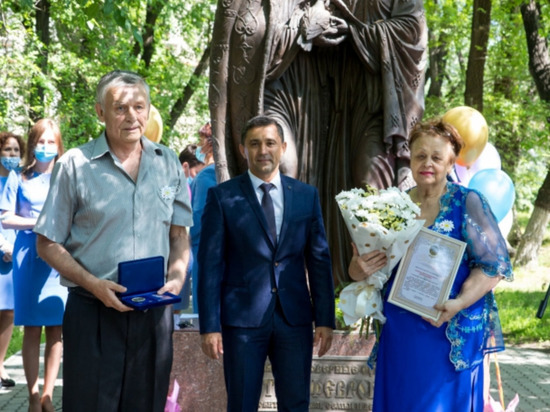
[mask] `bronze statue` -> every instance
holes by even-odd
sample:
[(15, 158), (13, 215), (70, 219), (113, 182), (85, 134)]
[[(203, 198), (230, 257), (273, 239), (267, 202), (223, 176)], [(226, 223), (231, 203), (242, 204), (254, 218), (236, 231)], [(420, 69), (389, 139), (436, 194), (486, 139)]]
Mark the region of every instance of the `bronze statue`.
[(350, 240), (334, 199), (339, 192), (368, 183), (377, 187), (399, 186), (405, 188), (411, 185), (409, 170), (408, 130), (422, 118), (427, 31), (422, 0), (219, 0), (213, 34), (209, 97), (214, 140), (214, 149), (218, 182), (245, 171), (247, 166), (238, 149), (241, 127), (251, 117), (261, 113), (277, 118), (283, 127), (288, 148), (281, 164), (284, 173), (314, 185), (319, 189), (332, 256), (336, 281), (348, 280), (345, 270), (351, 258)]

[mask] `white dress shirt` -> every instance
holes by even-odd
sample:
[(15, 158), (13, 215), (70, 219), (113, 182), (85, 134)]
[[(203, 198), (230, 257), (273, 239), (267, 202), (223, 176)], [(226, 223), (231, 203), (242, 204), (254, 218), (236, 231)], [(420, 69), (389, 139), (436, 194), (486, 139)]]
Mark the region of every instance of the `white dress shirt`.
[(271, 189), (270, 194), (272, 198), (274, 209), (276, 226), (277, 234), (277, 239), (278, 241), (282, 224), (284, 209), (284, 197), (280, 175), (279, 172), (270, 182), (266, 182), (252, 174), (249, 169), (248, 172), (258, 200), (261, 206), (261, 203), (264, 193), (260, 186), (265, 183), (272, 183), (275, 187)]

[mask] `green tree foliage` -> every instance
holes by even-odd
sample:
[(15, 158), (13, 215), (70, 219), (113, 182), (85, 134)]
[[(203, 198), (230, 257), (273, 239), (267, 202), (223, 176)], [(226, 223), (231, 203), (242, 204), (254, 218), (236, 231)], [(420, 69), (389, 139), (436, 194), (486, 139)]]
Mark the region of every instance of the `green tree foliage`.
[[(48, 59), (46, 68), (39, 67), (46, 50), (35, 27), (36, 13), (35, 2), (31, 0), (0, 0), (0, 128), (24, 133), (31, 123), (33, 111), (54, 118), (60, 123), (66, 147), (73, 147), (97, 136), (101, 126), (94, 113), (94, 89), (101, 75), (115, 68), (136, 71), (145, 77), (151, 87), (152, 102), (166, 122), (174, 104), (182, 94), (209, 42), (215, 1), (191, 0), (183, 2), (178, 0), (103, 0), (65, 0), (51, 1), (49, 10), (51, 43), (47, 50)], [(173, 128), (164, 127), (163, 142), (178, 150), (188, 141), (196, 139), (196, 130), (209, 119), (207, 100), (207, 75), (203, 74), (193, 82), (193, 96)], [(44, 100), (36, 100), (37, 88), (44, 89)]]
[[(489, 125), (489, 141), (495, 145), (501, 157), (503, 170), (513, 178), (517, 193), (516, 209), (531, 212), (533, 201), (544, 178), (550, 152), (548, 124), (547, 120), (549, 111), (548, 103), (540, 100), (528, 67), (528, 52), (520, 9), (521, 0), (506, 0), (492, 3), (491, 24), (483, 84), (483, 114)], [(473, 6), (473, 0), (426, 0), (425, 5), (428, 24), (430, 31), (430, 50), (445, 48), (443, 65), (439, 67), (440, 93), (428, 94), (426, 98), (426, 117), (440, 116), (453, 107), (465, 104), (464, 97), (467, 62), (470, 44)], [(550, 16), (550, 5), (546, 2), (540, 2), (541, 16)], [(548, 38), (548, 19), (544, 35)], [(428, 91), (433, 80), (429, 78), (427, 84)], [(438, 62), (431, 59), (430, 65)]]

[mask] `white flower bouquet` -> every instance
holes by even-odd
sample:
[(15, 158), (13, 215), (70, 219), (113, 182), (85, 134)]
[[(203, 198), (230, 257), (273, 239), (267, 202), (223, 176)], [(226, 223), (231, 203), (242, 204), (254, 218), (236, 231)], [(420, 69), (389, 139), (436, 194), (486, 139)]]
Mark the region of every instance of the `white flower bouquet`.
[(423, 225), (424, 221), (417, 219), (421, 209), (410, 198), (408, 194), (394, 187), (378, 191), (368, 186), (367, 190), (357, 189), (342, 192), (335, 197), (352, 239), (356, 246), (360, 255), (375, 250), (380, 250), (386, 253), (389, 261), (384, 268), (362, 281), (354, 282), (343, 289), (340, 294), (339, 306), (344, 316), (344, 321), (348, 326), (366, 317), (371, 317), (383, 324), (386, 320), (382, 310), (381, 290), (390, 276), (392, 270), (403, 256), (408, 247)]

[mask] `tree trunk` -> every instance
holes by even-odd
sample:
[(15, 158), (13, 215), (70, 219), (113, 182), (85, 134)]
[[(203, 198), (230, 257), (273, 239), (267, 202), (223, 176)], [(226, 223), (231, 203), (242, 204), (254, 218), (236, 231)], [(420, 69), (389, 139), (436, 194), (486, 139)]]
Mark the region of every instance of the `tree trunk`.
[(175, 103), (170, 113), (169, 125), (172, 129), (176, 123), (183, 112), (188, 102), (192, 96), (196, 88), (197, 82), (199, 78), (204, 72), (208, 66), (210, 54), (210, 45), (204, 51), (202, 56), (191, 77), (185, 87), (182, 95), (178, 99)]
[(436, 40), (433, 36), (432, 32), (429, 33), (430, 39), (430, 43), (434, 43), (437, 44), (429, 49), (429, 57), (430, 61), (428, 71), (428, 76), (430, 80), (430, 86), (427, 95), (429, 97), (441, 97), (442, 84), (445, 71), (447, 53), (448, 53), (446, 36), (443, 30), (439, 34), (439, 39)]
[[(39, 0), (35, 6), (36, 13), (35, 18), (35, 28), (37, 36), (41, 43), (41, 52), (38, 56), (36, 62), (41, 71), (45, 76), (48, 72), (48, 63), (50, 39), (49, 22), (50, 24), (50, 4), (49, 0)], [(29, 115), (32, 121), (35, 122), (44, 116), (44, 94), (45, 90), (40, 81), (33, 81), (33, 86), (31, 94), (31, 102)]]
[(530, 218), (518, 248), (515, 261), (515, 265), (524, 265), (528, 264), (536, 259), (545, 234), (546, 229), (550, 220), (550, 170), (549, 168), (544, 182), (537, 195), (534, 210)]
[[(144, 62), (147, 69), (150, 67), (151, 60), (154, 53), (154, 34), (156, 21), (160, 14), (164, 6), (165, 2), (163, 1), (154, 1), (152, 2), (148, 2), (146, 14), (146, 19), (144, 27), (142, 31), (143, 47), (142, 59)], [(141, 44), (136, 41), (133, 52), (135, 56), (138, 56), (141, 50)]]
[(490, 27), (491, 5), (491, 0), (474, 0), (472, 24), (472, 31), (470, 49), (466, 77), (465, 104), (475, 108), (481, 112), (483, 111), (483, 96), (484, 70), (486, 59)]
[[(548, 52), (548, 46), (545, 38), (539, 34), (540, 18), (540, 10), (537, 6), (535, 1), (531, 0), (522, 4), (521, 8), (526, 34), (529, 57), (529, 68), (536, 85), (540, 98), (545, 101), (550, 101), (550, 56)], [(515, 265), (525, 265), (536, 259), (550, 218), (550, 168), (544, 182), (537, 195), (535, 203), (535, 208), (530, 218), (517, 250)]]
[(545, 37), (539, 35), (540, 21), (540, 10), (535, 1), (532, 0), (527, 3), (523, 3), (521, 7), (521, 11), (524, 23), (529, 54), (529, 68), (541, 99), (546, 101), (550, 101), (550, 56), (548, 52), (548, 45)]

